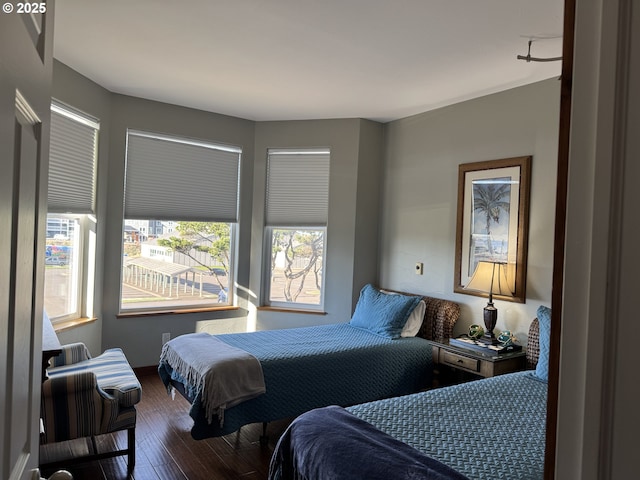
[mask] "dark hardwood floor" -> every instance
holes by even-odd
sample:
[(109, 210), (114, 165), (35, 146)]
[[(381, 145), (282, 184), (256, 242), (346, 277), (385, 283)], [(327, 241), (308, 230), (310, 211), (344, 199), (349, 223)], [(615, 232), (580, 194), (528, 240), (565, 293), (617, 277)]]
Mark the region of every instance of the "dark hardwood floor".
[[(74, 480), (116, 480), (123, 479), (146, 480), (201, 480), (262, 480), (267, 478), (270, 458), (279, 437), (291, 420), (270, 423), (268, 427), (269, 445), (262, 446), (259, 441), (262, 430), (262, 424), (254, 424), (243, 427), (240, 431), (223, 437), (196, 441), (189, 435), (192, 421), (188, 414), (189, 403), (178, 394), (171, 400), (158, 375), (147, 369), (137, 373), (143, 389), (142, 400), (137, 406), (136, 451), (136, 464), (132, 476), (127, 476), (126, 456), (89, 462), (75, 466), (64, 467), (73, 474)], [(41, 446), (40, 452), (41, 462), (64, 459), (88, 452), (90, 442), (83, 440)], [(97, 437), (98, 449), (101, 453), (117, 444), (120, 448), (126, 448), (126, 432)], [(46, 477), (50, 476), (55, 470), (48, 469), (41, 472)]]

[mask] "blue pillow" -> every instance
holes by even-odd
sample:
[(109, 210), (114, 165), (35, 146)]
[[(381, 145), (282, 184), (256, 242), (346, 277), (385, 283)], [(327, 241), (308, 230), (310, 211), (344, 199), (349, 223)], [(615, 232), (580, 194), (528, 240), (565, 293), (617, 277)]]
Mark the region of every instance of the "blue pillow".
[(352, 326), (365, 329), (382, 336), (392, 339), (400, 338), (402, 330), (410, 315), (420, 301), (422, 297), (397, 294), (387, 294), (368, 284), (361, 291), (360, 296), (350, 323)]
[(550, 338), (551, 309), (545, 306), (540, 306), (537, 310), (537, 316), (539, 323), (539, 357), (535, 372), (536, 377), (546, 382), (548, 381), (549, 360)]

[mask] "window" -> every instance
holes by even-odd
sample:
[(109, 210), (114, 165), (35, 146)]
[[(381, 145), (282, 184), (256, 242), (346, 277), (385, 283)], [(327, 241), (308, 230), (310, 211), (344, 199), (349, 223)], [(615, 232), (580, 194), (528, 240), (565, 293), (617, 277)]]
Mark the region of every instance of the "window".
[(232, 277), (234, 270), (234, 238), (237, 222), (241, 149), (190, 139), (130, 130), (127, 135), (127, 151), (121, 297), (120, 310), (129, 312), (205, 308), (232, 304)]
[(53, 323), (93, 316), (93, 267), (95, 260), (95, 181), (99, 124), (97, 120), (73, 108), (54, 101), (51, 107), (51, 131), (48, 188), (48, 210), (46, 232), (45, 269), (45, 286), (44, 306)]
[(270, 150), (268, 156), (266, 199), (266, 225), (265, 234), (266, 270), (265, 293), (266, 302), (273, 307), (323, 309), (323, 304), (326, 231), (328, 210), (330, 150)]

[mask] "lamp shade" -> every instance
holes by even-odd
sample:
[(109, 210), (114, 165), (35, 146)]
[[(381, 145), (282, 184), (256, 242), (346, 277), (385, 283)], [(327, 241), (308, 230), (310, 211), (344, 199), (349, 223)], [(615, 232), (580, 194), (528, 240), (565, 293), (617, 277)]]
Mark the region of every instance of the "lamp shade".
[(469, 290), (473, 290), (491, 294), (507, 296), (513, 296), (513, 293), (509, 287), (506, 274), (507, 268), (507, 263), (480, 261), (477, 265), (472, 277), (468, 284), (464, 288)]

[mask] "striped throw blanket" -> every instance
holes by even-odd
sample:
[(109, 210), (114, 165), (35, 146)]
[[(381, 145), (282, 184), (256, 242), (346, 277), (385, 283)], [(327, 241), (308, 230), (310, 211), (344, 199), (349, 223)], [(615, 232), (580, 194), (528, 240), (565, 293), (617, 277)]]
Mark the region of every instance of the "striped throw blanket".
[(217, 415), (222, 427), (224, 420), (224, 410), (266, 392), (262, 368), (259, 361), (252, 355), (243, 350), (230, 345), (209, 334), (198, 333), (182, 335), (166, 343), (163, 347), (160, 362), (166, 362), (190, 384), (201, 397), (208, 422), (212, 423), (213, 415)]

